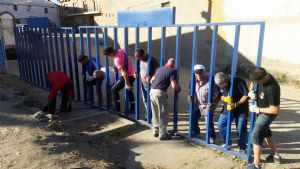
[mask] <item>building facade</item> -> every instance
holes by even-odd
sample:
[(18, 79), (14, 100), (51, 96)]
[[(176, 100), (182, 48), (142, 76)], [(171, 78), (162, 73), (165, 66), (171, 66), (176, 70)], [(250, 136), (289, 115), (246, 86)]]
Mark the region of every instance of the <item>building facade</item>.
[(91, 25), (89, 26), (99, 25), (100, 21), (99, 18), (101, 14), (100, 9), (99, 0), (59, 0), (60, 7), (59, 10), (61, 20), (61, 24), (64, 26), (69, 26), (76, 27), (80, 25)]

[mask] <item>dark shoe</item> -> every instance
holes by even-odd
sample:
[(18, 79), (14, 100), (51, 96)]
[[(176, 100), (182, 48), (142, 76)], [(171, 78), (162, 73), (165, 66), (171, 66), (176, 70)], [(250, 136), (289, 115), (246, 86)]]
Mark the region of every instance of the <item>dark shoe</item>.
[(259, 166), (257, 166), (253, 163), (251, 163), (247, 165), (244, 169), (261, 169), (261, 167)]
[(154, 133), (153, 135), (154, 137), (158, 137), (160, 135), (158, 133)]
[(159, 137), (159, 140), (163, 141), (167, 140), (171, 140), (173, 138), (171, 136), (167, 134), (163, 134), (163, 135)]
[(281, 157), (282, 156), (275, 156), (272, 154), (271, 154), (267, 156), (265, 161), (268, 162), (274, 162), (280, 164), (281, 164), (281, 160), (282, 162)]

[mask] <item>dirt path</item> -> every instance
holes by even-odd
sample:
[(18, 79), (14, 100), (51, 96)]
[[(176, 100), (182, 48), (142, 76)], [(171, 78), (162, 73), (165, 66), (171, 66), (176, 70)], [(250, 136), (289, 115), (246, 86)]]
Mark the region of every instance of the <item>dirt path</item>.
[[(231, 157), (190, 143), (182, 139), (176, 139), (169, 141), (161, 142), (153, 137), (150, 130), (142, 126), (111, 132), (115, 125), (119, 125), (121, 122), (115, 119), (109, 119), (112, 121), (101, 122), (102, 126), (100, 131), (107, 131), (100, 137), (93, 137), (83, 134), (78, 134), (78, 130), (82, 130), (79, 126), (85, 128), (87, 123), (92, 123), (88, 120), (82, 120), (66, 123), (63, 131), (59, 132), (46, 129), (47, 121), (39, 121), (32, 118), (32, 113), (36, 111), (46, 103), (47, 92), (22, 81), (15, 76), (5, 75), (0, 75), (0, 168), (13, 168), (17, 169), (22, 168), (69, 168), (100, 168), (137, 169), (141, 168), (158, 169), (191, 169), (189, 168), (226, 169), (243, 168), (244, 162), (239, 161)], [(279, 117), (273, 126), (274, 134), (278, 141), (279, 149), (284, 159), (284, 164), (280, 165), (276, 164), (264, 164), (264, 168), (270, 169), (289, 168), (300, 168), (300, 125), (299, 121), (300, 109), (300, 94), (299, 90), (283, 87), (282, 104), (282, 111)], [(85, 114), (85, 115), (99, 112), (98, 110), (92, 109), (83, 109), (81, 110), (74, 110), (74, 114), (68, 115), (65, 119)], [(78, 104), (74, 106), (83, 106)], [(101, 116), (101, 120), (105, 119)]]

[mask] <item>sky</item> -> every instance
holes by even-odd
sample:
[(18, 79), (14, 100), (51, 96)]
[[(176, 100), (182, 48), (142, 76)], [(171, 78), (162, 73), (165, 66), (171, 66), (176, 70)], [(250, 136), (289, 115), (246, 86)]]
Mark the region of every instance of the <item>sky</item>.
[(58, 3), (57, 0), (51, 0), (52, 2), (57, 3)]

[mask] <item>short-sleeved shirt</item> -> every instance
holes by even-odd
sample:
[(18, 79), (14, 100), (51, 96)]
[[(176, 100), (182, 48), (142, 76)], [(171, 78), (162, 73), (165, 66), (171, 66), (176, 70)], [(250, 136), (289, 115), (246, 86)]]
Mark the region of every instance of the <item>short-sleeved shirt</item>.
[(166, 65), (162, 67), (161, 67), (156, 70), (156, 72), (153, 77), (154, 78), (152, 82), (151, 87), (153, 89), (159, 89), (165, 91), (167, 91), (168, 87), (169, 87), (172, 80), (176, 80), (177, 74), (177, 70), (167, 65)]
[[(234, 103), (238, 102), (243, 96), (248, 96), (249, 91), (245, 81), (242, 79), (238, 78), (234, 78), (233, 91), (232, 99)], [(249, 105), (247, 100), (246, 102), (240, 105), (236, 108), (232, 110), (232, 114), (235, 115), (244, 114), (248, 115), (249, 109)], [(229, 95), (229, 88), (221, 87), (220, 90), (221, 94), (226, 97), (227, 96)], [(227, 105), (225, 102), (223, 108), (222, 114), (223, 113), (227, 114)]]
[[(201, 83), (196, 83), (195, 90), (196, 95), (199, 103), (199, 108), (201, 115), (206, 115), (206, 107), (208, 103), (208, 93), (210, 84), (209, 81), (209, 76), (205, 74), (203, 82), (200, 84)], [(213, 99), (219, 96), (220, 95), (220, 91), (218, 87), (214, 83), (213, 89), (213, 93), (212, 95)]]
[[(119, 49), (117, 52), (116, 57), (114, 59), (114, 63), (117, 68), (118, 69), (122, 69), (120, 68), (125, 67), (125, 64), (124, 59), (126, 55), (127, 57), (127, 55), (124, 51), (123, 49)], [(128, 68), (127, 73), (128, 71), (128, 76), (133, 76), (134, 74), (134, 68), (132, 63), (130, 59), (129, 58), (128, 56)]]
[(270, 78), (268, 82), (264, 84), (258, 84), (258, 94), (257, 103), (259, 107), (264, 108), (271, 106), (269, 105), (276, 106), (280, 105), (280, 87), (278, 83), (275, 78), (271, 75), (269, 73), (270, 77)]
[(144, 61), (140, 61), (140, 72), (141, 80), (144, 86), (146, 86), (146, 80), (148, 68), (148, 62), (150, 59), (150, 71), (149, 76), (152, 77), (155, 73), (156, 69), (160, 67), (160, 66), (156, 58), (152, 57), (149, 57), (148, 53), (147, 56), (146, 54), (147, 59), (144, 63)]
[[(96, 69), (96, 58), (92, 57), (89, 59), (87, 64), (83, 64), (82, 67), (82, 75), (86, 75), (86, 72), (89, 76), (93, 76), (93, 73)], [(101, 67), (101, 65), (98, 66)]]
[[(49, 94), (48, 97), (48, 101), (50, 101), (54, 99), (57, 95), (57, 92), (61, 90), (63, 90), (65, 84), (72, 81), (70, 79), (65, 73), (58, 71), (54, 71), (47, 74), (47, 81), (48, 79), (50, 86), (51, 84), (51, 89)], [(68, 96), (73, 96), (73, 90), (71, 89), (69, 89), (66, 91)]]
[[(108, 84), (113, 85), (115, 80), (114, 81), (115, 77), (115, 73), (112, 67), (109, 67), (109, 78), (110, 82), (109, 80), (110, 83)], [(100, 70), (106, 74), (106, 68), (104, 67), (100, 69)], [(106, 79), (106, 76), (105, 77)]]

